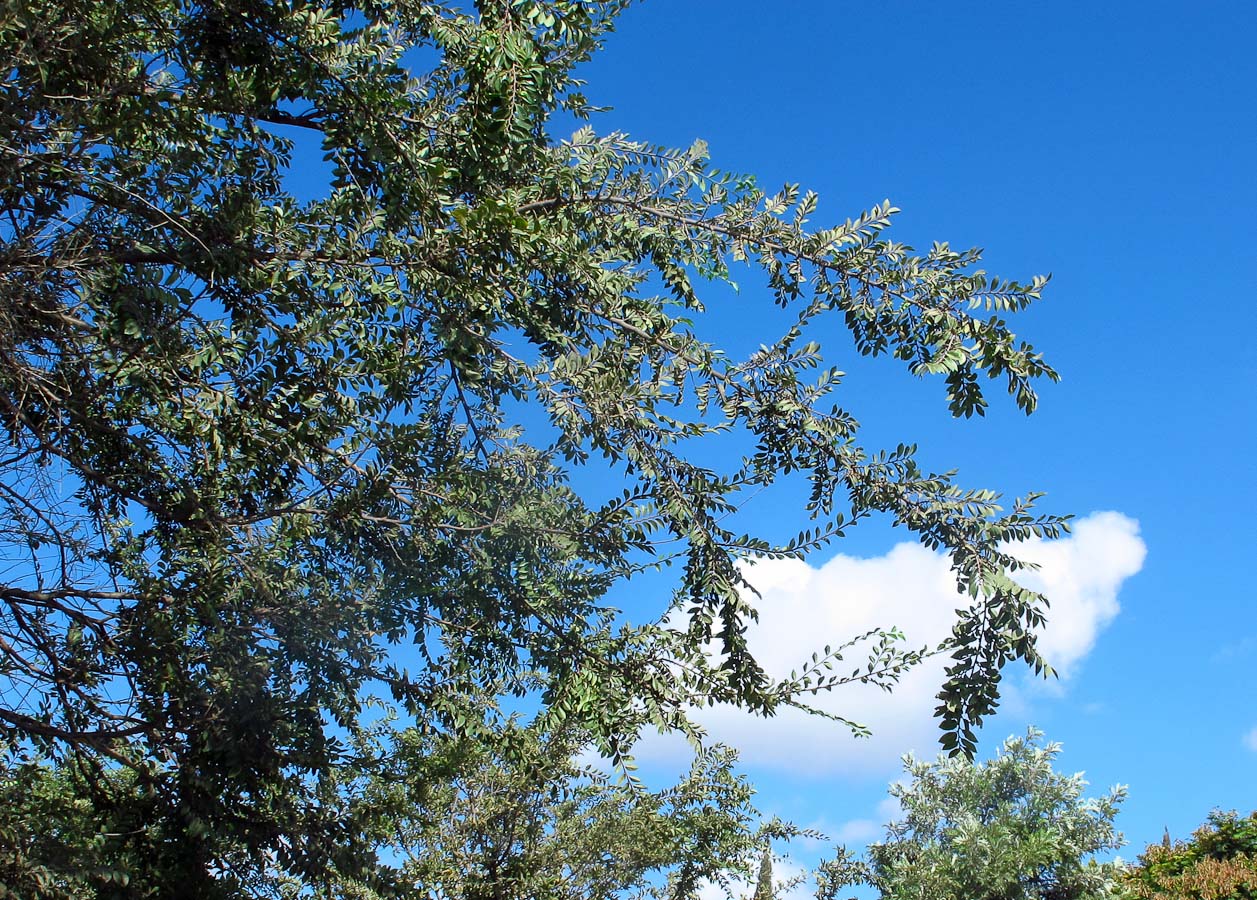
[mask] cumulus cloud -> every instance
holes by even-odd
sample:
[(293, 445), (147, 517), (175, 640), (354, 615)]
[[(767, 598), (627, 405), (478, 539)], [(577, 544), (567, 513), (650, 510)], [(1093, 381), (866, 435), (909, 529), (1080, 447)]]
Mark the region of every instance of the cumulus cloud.
[(1118, 592), (1123, 581), (1141, 570), (1147, 550), (1139, 535), (1137, 522), (1116, 512), (1098, 512), (1076, 523), (1071, 537), (1056, 541), (1032, 540), (1016, 547), (1016, 556), (1041, 567), (1036, 571), (1025, 573), (1020, 579), (1023, 584), (1044, 594), (1050, 600), (1049, 625), (1038, 641), (1041, 652), (1063, 676), (1070, 674), (1077, 663), (1091, 651), (1099, 631), (1109, 624), (1119, 611)]
[[(783, 677), (826, 643), (839, 644), (851, 636), (876, 627), (899, 627), (911, 646), (935, 645), (950, 634), (955, 609), (961, 604), (946, 557), (914, 543), (899, 543), (883, 556), (866, 558), (838, 555), (818, 567), (796, 560), (761, 560), (747, 566), (747, 578), (760, 591), (760, 621), (752, 625), (747, 639), (770, 674)], [(745, 763), (807, 773), (885, 774), (897, 768), (900, 755), (909, 751), (932, 757), (937, 746), (933, 712), (947, 659), (937, 657), (909, 672), (891, 694), (869, 685), (847, 685), (817, 700), (817, 706), (871, 727), (874, 737), (858, 740), (830, 721), (788, 708), (767, 721), (727, 707), (698, 710), (694, 715), (714, 739), (738, 747)], [(1098, 634), (1119, 611), (1118, 592), (1124, 580), (1140, 570), (1146, 552), (1135, 521), (1115, 512), (1097, 512), (1075, 523), (1072, 535), (1056, 541), (1035, 540), (1016, 546), (1017, 555), (1042, 567), (1022, 575), (1024, 584), (1049, 595), (1049, 622), (1040, 638), (1040, 649), (1066, 679), (1093, 648)], [(675, 751), (679, 744), (666, 740), (646, 740), (638, 749), (643, 758)], [(850, 823), (852, 842), (867, 825)], [(854, 669), (864, 657), (856, 650), (848, 660)]]

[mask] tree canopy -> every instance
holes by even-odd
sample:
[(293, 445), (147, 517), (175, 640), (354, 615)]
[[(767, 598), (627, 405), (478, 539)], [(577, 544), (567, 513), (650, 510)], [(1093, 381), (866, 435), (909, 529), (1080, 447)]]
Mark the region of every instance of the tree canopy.
[[(392, 707), (401, 727), (475, 737), (501, 725), (482, 711), (496, 697), (530, 697), (546, 734), (577, 724), (603, 753), (622, 760), (644, 725), (687, 731), (693, 706), (729, 702), (763, 714), (853, 680), (889, 685), (922, 655), (882, 632), (840, 637), (785, 681), (767, 676), (746, 644), (754, 600), (737, 564), (748, 555), (804, 555), (870, 516), (884, 515), (950, 556), (962, 595), (938, 712), (945, 748), (972, 753), (975, 726), (997, 706), (1000, 669), (1013, 659), (1046, 670), (1034, 644), (1044, 602), (1015, 583), (1008, 541), (1059, 534), (1064, 521), (918, 467), (913, 447), (865, 448), (855, 419), (832, 398), (843, 377), (824, 361), (819, 341), (841, 325), (858, 350), (942, 379), (955, 415), (982, 414), (986, 376), (1000, 381), (1023, 411), (1035, 409), (1034, 380), (1056, 374), (1002, 318), (1037, 300), (1046, 280), (1002, 281), (979, 270), (980, 252), (936, 244), (923, 254), (887, 238), (889, 202), (828, 228), (811, 225), (818, 198), (791, 185), (775, 193), (711, 165), (704, 144), (673, 150), (584, 126), (566, 138), (551, 132), (592, 112), (575, 69), (600, 46), (627, 0), (482, 0), (474, 5), (382, 0), (19, 0), (0, 9), (0, 198), (0, 415), (6, 440), (0, 463), (0, 735), (10, 766), (64, 764), (93, 785), (95, 810), (140, 797), (165, 863), (191, 892), (243, 867), (317, 879), (329, 862), (319, 851), (347, 825), (333, 816), (347, 770), (372, 765), (379, 746), (362, 738), (378, 703)], [(794, 323), (747, 358), (734, 358), (702, 336), (703, 287), (745, 265)], [(783, 545), (733, 527), (744, 498), (789, 475), (810, 481), (806, 530)], [(676, 588), (630, 621), (605, 599), (613, 584), (670, 565)], [(692, 448), (713, 435), (742, 442), (723, 468), (699, 462)], [(321, 147), (324, 175), (294, 171), (294, 147)], [(607, 493), (573, 489), (572, 472), (599, 467)]]
[(868, 883), (886, 900), (1094, 900), (1112, 895), (1122, 870), (1119, 863), (1094, 861), (1092, 855), (1118, 849), (1124, 842), (1113, 821), (1126, 789), (1119, 787), (1098, 798), (1085, 798), (1083, 775), (1064, 776), (1051, 768), (1061, 745), (1042, 742), (1042, 734), (1032, 729), (1025, 738), (1009, 738), (992, 761), (977, 764), (962, 757), (940, 757), (936, 762), (904, 761), (909, 782), (891, 785), (891, 794), (901, 804), (901, 815), (887, 826), (885, 840), (869, 845), (867, 861), (855, 861), (844, 853), (825, 867), (824, 890), (829, 896), (845, 884)]
[(1127, 896), (1141, 900), (1178, 900), (1182, 898), (1199, 898), (1203, 900), (1253, 900), (1257, 895), (1257, 812), (1241, 818), (1238, 813), (1215, 810), (1189, 840), (1171, 841), (1167, 830), (1164, 843), (1149, 845), (1139, 858), (1138, 863), (1126, 872), (1123, 883)]
[[(757, 900), (772, 896), (772, 872), (765, 840), (815, 835), (774, 819), (762, 822), (746, 777), (734, 773), (735, 752), (717, 745), (698, 754), (687, 776), (667, 789), (647, 792), (579, 760), (589, 736), (573, 729), (550, 735), (511, 719), (488, 735), (466, 736), (413, 729), (376, 728), (367, 740), (381, 741), (370, 767), (346, 766), (336, 772), (340, 789), (327, 795), (327, 815), (340, 823), (339, 831), (302, 834), (300, 840), (319, 842), (320, 872), (313, 882), (298, 873), (258, 872), (231, 842), (216, 843), (223, 872), (218, 886), (252, 896), (304, 897), (313, 886), (323, 895), (369, 899), (421, 896), (438, 900), (599, 900), (691, 897), (703, 885), (723, 886), (728, 897), (760, 867)], [(115, 793), (132, 793), (130, 802), (107, 810), (93, 809), (93, 795), (101, 787), (74, 770), (27, 765), (0, 776), (0, 780), (0, 897), (163, 897), (179, 886), (179, 872), (163, 847), (173, 837), (165, 827), (143, 827), (148, 811), (132, 784), (114, 783)], [(115, 782), (132, 781), (132, 773), (122, 768), (111, 775)], [(33, 828), (34, 823), (56, 823), (56, 828)]]
[(802, 832), (776, 820), (761, 824), (748, 781), (733, 772), (735, 753), (718, 746), (698, 754), (687, 776), (665, 791), (645, 792), (577, 760), (587, 736), (577, 732), (550, 735), (510, 725), (489, 741), (407, 732), (391, 747), (389, 768), (371, 775), (354, 795), (363, 821), (379, 823), (378, 840), (387, 857), (401, 860), (396, 878), (403, 883), (429, 885), (434, 896), (456, 900), (508, 898), (568, 898), (572, 900), (612, 900), (617, 897), (664, 898), (693, 896), (699, 887), (748, 877), (763, 837), (789, 838)]

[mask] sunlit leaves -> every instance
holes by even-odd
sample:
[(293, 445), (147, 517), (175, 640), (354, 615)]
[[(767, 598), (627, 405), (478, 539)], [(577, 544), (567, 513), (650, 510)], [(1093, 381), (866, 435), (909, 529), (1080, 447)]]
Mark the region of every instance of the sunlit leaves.
[(1009, 738), (991, 761), (979, 763), (945, 756), (934, 763), (905, 758), (906, 782), (892, 784), (890, 792), (900, 808), (895, 820), (886, 824), (886, 838), (870, 845), (865, 862), (844, 854), (822, 867), (822, 896), (831, 897), (845, 885), (865, 883), (876, 889), (884, 900), (930, 897), (940, 900), (1097, 900), (1114, 895), (1121, 864), (1096, 861), (1092, 856), (1117, 849), (1124, 843), (1113, 822), (1126, 790), (1120, 786), (1097, 798), (1083, 797), (1086, 784), (1081, 775), (1067, 776), (1055, 772), (1051, 766), (1061, 747), (1042, 743), (1042, 734), (1033, 730), (1024, 738)]
[(1257, 895), (1257, 812), (1242, 818), (1238, 813), (1215, 810), (1190, 839), (1171, 842), (1168, 830), (1163, 843), (1149, 845), (1139, 857), (1138, 863), (1125, 871), (1122, 883), (1122, 895), (1133, 900), (1184, 900), (1188, 898), (1207, 898), (1211, 900), (1249, 900)]

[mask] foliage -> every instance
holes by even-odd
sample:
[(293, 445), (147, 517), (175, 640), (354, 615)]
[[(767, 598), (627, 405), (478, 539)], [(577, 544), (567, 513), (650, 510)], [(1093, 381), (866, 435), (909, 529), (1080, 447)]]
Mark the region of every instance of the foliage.
[[(735, 753), (717, 745), (696, 756), (690, 774), (671, 788), (655, 792), (638, 789), (578, 760), (589, 736), (573, 731), (549, 735), (509, 720), (479, 739), (376, 728), (371, 739), (389, 742), (375, 769), (341, 770), (345, 789), (329, 799), (343, 831), (317, 848), (325, 864), (305, 879), (272, 871), (266, 879), (250, 877), (247, 861), (223, 857), (220, 892), (293, 898), (314, 887), (320, 895), (364, 898), (417, 897), (457, 900), (660, 898), (692, 898), (703, 884), (730, 885), (750, 878), (757, 850), (767, 838), (787, 839), (804, 833), (775, 819), (761, 826), (749, 783), (733, 772)], [(72, 772), (26, 765), (0, 783), (0, 837), (15, 855), (0, 862), (0, 896), (74, 898), (162, 896), (161, 885), (175, 883), (174, 873), (163, 872), (162, 836), (143, 826), (144, 798), (125, 769), (103, 785)], [(57, 829), (30, 829), (31, 822), (57, 822)], [(90, 791), (109, 792), (104, 802), (83, 795)], [(379, 865), (363, 868), (363, 857), (375, 858)], [(112, 810), (113, 818), (100, 818), (103, 808)]]
[[(420, 731), (486, 738), (470, 697), (537, 697), (548, 734), (574, 722), (618, 762), (646, 723), (700, 737), (685, 715), (696, 704), (732, 702), (765, 715), (852, 680), (889, 686), (923, 655), (878, 631), (826, 650), (785, 681), (770, 679), (745, 644), (752, 599), (737, 563), (749, 554), (802, 555), (881, 513), (950, 555), (963, 594), (939, 709), (945, 747), (972, 753), (974, 727), (997, 706), (1000, 668), (1015, 658), (1044, 671), (1034, 640), (1043, 602), (1014, 583), (1007, 541), (1059, 533), (1064, 522), (920, 470), (908, 445), (886, 453), (861, 446), (857, 422), (830, 398), (842, 375), (824, 365), (817, 337), (842, 323), (863, 355), (890, 355), (921, 375), (940, 375), (957, 416), (984, 412), (980, 375), (1002, 379), (1021, 410), (1034, 409), (1033, 379), (1056, 375), (1000, 318), (1037, 300), (1046, 279), (1020, 283), (985, 276), (977, 253), (937, 244), (921, 255), (883, 235), (895, 210), (887, 203), (833, 228), (810, 227), (817, 197), (790, 185), (776, 195), (710, 166), (704, 146), (671, 151), (585, 127), (564, 141), (549, 134), (551, 116), (590, 113), (572, 69), (597, 49), (626, 0), (481, 0), (474, 9), (408, 0), (14, 0), (0, 8), (0, 382), (0, 415), (8, 445), (0, 458), (0, 734), (11, 765), (66, 766), (93, 785), (126, 777), (144, 804), (146, 837), (181, 893), (207, 895), (276, 876), (318, 880), (348, 824), (336, 817), (348, 772), (381, 764), (363, 733), (368, 701), (383, 698)], [(794, 323), (746, 359), (733, 358), (701, 337), (703, 283), (747, 263)], [(792, 472), (810, 480), (810, 528), (783, 546), (735, 529), (738, 504)], [(610, 586), (663, 565), (677, 569), (676, 589), (629, 622), (604, 601)], [(721, 434), (743, 442), (724, 469), (698, 464), (694, 443)], [(585, 468), (615, 487), (605, 497), (573, 490), (568, 477)], [(298, 178), (295, 152), (319, 146), (330, 171)]]
[(1080, 774), (1065, 777), (1053, 771), (1052, 763), (1061, 748), (1055, 743), (1041, 744), (1041, 733), (1032, 729), (1025, 738), (1009, 738), (992, 761), (977, 764), (961, 758), (942, 758), (930, 764), (907, 757), (904, 768), (912, 781), (890, 787), (902, 808), (902, 818), (888, 825), (886, 840), (869, 846), (867, 862), (852, 860), (845, 852), (824, 868), (823, 890), (828, 896), (847, 883), (868, 883), (890, 900), (1081, 900), (1109, 896), (1120, 871), (1117, 863), (1099, 863), (1087, 857), (1120, 847), (1123, 841), (1112, 822), (1126, 790), (1119, 786), (1102, 798), (1083, 798), (1086, 783)]
[[(178, 885), (185, 861), (169, 850), (178, 844), (179, 823), (154, 817), (160, 805), (152, 790), (138, 782), (132, 770), (121, 767), (105, 773), (83, 765), (79, 758), (57, 766), (23, 760), (0, 773), (0, 898), (40, 898), (44, 900), (99, 900), (103, 898), (150, 898), (168, 896), (171, 885)], [(238, 847), (220, 845), (219, 865), (226, 869), (248, 867)]]
[(1139, 864), (1126, 872), (1123, 882), (1126, 895), (1143, 900), (1176, 900), (1180, 898), (1199, 898), (1203, 900), (1252, 900), (1257, 897), (1257, 811), (1242, 819), (1235, 811), (1225, 813), (1215, 810), (1189, 840), (1171, 843), (1167, 834), (1164, 844), (1150, 844), (1139, 858)]
[(734, 753), (716, 746), (698, 755), (688, 776), (670, 789), (648, 793), (578, 761), (576, 756), (589, 737), (577, 731), (548, 735), (510, 723), (490, 742), (443, 736), (426, 738), (416, 731), (406, 731), (394, 740), (386, 767), (365, 781), (365, 789), (351, 792), (360, 821), (382, 823), (378, 834), (382, 856), (398, 860), (397, 883), (435, 886), (434, 896), (451, 900), (486, 900), (490, 898), (610, 898), (619, 896), (689, 898), (705, 883), (723, 884), (749, 876), (755, 852), (766, 836), (786, 839), (801, 832), (775, 820), (761, 827), (748, 782), (733, 773)]
[[(68, 779), (42, 766), (27, 764), (8, 769), (0, 779), (0, 898), (43, 897), (74, 900), (93, 897), (94, 880), (110, 882), (112, 871), (101, 863), (102, 847), (109, 839), (91, 827), (91, 801), (86, 797), (77, 797)], [(33, 823), (60, 823), (55, 833), (40, 831)]]

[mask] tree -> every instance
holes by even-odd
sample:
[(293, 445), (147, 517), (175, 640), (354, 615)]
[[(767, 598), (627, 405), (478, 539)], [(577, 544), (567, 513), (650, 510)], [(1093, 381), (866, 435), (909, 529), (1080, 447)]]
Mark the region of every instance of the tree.
[[(11, 768), (0, 775), (0, 898), (38, 897), (59, 900), (81, 900), (107, 894), (110, 885), (127, 885), (133, 864), (110, 852), (117, 826), (114, 822), (101, 829), (103, 818), (92, 807), (90, 787), (73, 777), (73, 769), (51, 770), (48, 766), (28, 765)], [(108, 865), (111, 856), (123, 865), (116, 869)]]
[(824, 868), (823, 889), (829, 896), (846, 884), (868, 883), (889, 900), (1082, 900), (1109, 896), (1120, 873), (1119, 864), (1088, 859), (1094, 854), (1117, 849), (1124, 842), (1112, 823), (1126, 790), (1118, 786), (1101, 798), (1083, 798), (1086, 783), (1080, 774), (1065, 776), (1053, 772), (1052, 763), (1061, 746), (1041, 743), (1042, 734), (1032, 729), (1025, 738), (1009, 738), (995, 758), (985, 764), (945, 756), (930, 764), (907, 757), (904, 765), (911, 782), (892, 785), (891, 793), (901, 804), (903, 817), (887, 826), (887, 839), (869, 846), (867, 861), (855, 861), (844, 852)]
[(761, 826), (749, 783), (733, 772), (735, 753), (718, 745), (698, 754), (687, 777), (667, 790), (648, 792), (576, 761), (589, 736), (575, 730), (551, 736), (513, 722), (496, 731), (493, 742), (448, 736), (430, 737), (411, 729), (392, 741), (388, 767), (365, 778), (362, 790), (349, 791), (358, 821), (379, 823), (377, 853), (396, 861), (396, 883), (426, 885), (442, 900), (507, 900), (527, 898), (602, 900), (619, 897), (692, 898), (704, 884), (725, 884), (751, 875), (756, 849), (767, 835), (785, 839), (803, 832), (775, 819)]
[(1237, 813), (1215, 810), (1189, 840), (1170, 843), (1168, 832), (1164, 844), (1152, 844), (1140, 855), (1138, 864), (1125, 873), (1123, 885), (1125, 896), (1141, 900), (1177, 900), (1181, 898), (1199, 898), (1203, 900), (1253, 900), (1257, 895), (1257, 811), (1242, 819)]
[[(892, 356), (921, 375), (940, 375), (957, 416), (983, 413), (982, 374), (1003, 380), (1020, 409), (1034, 410), (1033, 380), (1056, 374), (1000, 317), (1036, 301), (1046, 280), (1002, 281), (978, 271), (979, 253), (937, 244), (921, 255), (882, 236), (895, 210), (887, 203), (833, 228), (811, 228), (817, 198), (791, 185), (775, 195), (710, 166), (703, 144), (675, 151), (584, 128), (562, 141), (550, 136), (552, 114), (589, 115), (572, 68), (596, 50), (627, 0), (479, 0), (474, 9), (408, 0), (15, 0), (0, 10), (0, 160), (0, 414), (8, 444), (0, 463), (4, 580), (0, 588), (0, 732), (10, 765), (72, 765), (97, 787), (102, 811), (140, 791), (171, 882), (188, 895), (229, 892), (264, 870), (315, 879), (328, 863), (319, 850), (346, 828), (328, 812), (359, 751), (369, 703), (389, 701), (405, 726), (473, 737), (485, 730), (468, 697), (534, 697), (547, 733), (575, 722), (618, 761), (646, 724), (699, 736), (685, 713), (696, 704), (732, 702), (763, 714), (856, 679), (888, 686), (922, 656), (881, 631), (838, 642), (785, 681), (768, 678), (745, 644), (753, 600), (737, 562), (750, 554), (803, 555), (872, 515), (886, 515), (950, 555), (963, 594), (939, 714), (946, 747), (972, 753), (974, 727), (997, 706), (1000, 669), (1012, 659), (1046, 670), (1034, 642), (1042, 598), (1017, 586), (1007, 541), (1059, 534), (1064, 522), (919, 469), (907, 445), (885, 453), (861, 446), (856, 420), (829, 399), (841, 377), (823, 363), (817, 330), (841, 321), (863, 354)], [(750, 264), (795, 323), (747, 359), (732, 359), (700, 335), (701, 290)], [(809, 528), (782, 545), (734, 528), (740, 499), (789, 475), (810, 480)], [(677, 569), (676, 590), (631, 625), (603, 599), (612, 584), (664, 565)], [(319, 145), (329, 166), (325, 188), (309, 201), (296, 193), (292, 151), (301, 142)], [(724, 470), (695, 462), (695, 442), (731, 431), (746, 453)], [(574, 491), (569, 474), (597, 466), (616, 488), (604, 497)]]
[[(330, 798), (343, 832), (320, 848), (325, 861), (318, 879), (312, 881), (272, 871), (267, 878), (236, 882), (251, 895), (295, 897), (315, 887), (320, 896), (436, 898), (440, 900), (610, 900), (617, 897), (692, 899), (704, 885), (731, 886), (749, 879), (766, 836), (785, 839), (808, 833), (775, 819), (762, 824), (747, 780), (733, 772), (735, 753), (717, 745), (697, 755), (689, 774), (669, 789), (646, 792), (577, 760), (589, 737), (574, 731), (550, 735), (510, 719), (480, 739), (377, 727), (368, 739), (388, 741), (387, 752), (373, 755), (380, 763), (374, 770), (340, 770), (344, 789)], [(118, 807), (103, 829), (88, 797), (94, 785), (65, 768), (56, 771), (26, 767), (0, 782), (0, 839), (16, 853), (0, 863), (0, 897), (160, 897), (173, 879), (161, 870), (160, 836), (142, 827), (141, 799)], [(760, 862), (760, 880), (771, 890), (771, 861), (766, 854)], [(57, 828), (30, 829), (32, 821), (57, 823)], [(379, 865), (363, 868), (358, 861), (373, 856)], [(123, 769), (113, 777), (126, 782), (131, 774)], [(122, 794), (136, 785), (115, 785)]]
[(755, 890), (752, 900), (773, 900), (774, 894), (772, 860), (771, 848), (766, 844), (762, 852)]

